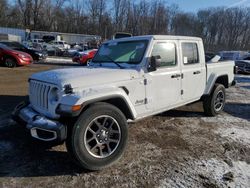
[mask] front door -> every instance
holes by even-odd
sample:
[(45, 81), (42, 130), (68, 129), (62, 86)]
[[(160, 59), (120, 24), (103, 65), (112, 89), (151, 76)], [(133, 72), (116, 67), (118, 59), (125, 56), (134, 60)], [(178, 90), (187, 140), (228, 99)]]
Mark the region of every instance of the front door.
[(161, 56), (161, 63), (160, 67), (158, 67), (156, 71), (150, 72), (145, 75), (146, 79), (146, 86), (147, 108), (151, 111), (160, 111), (169, 108), (179, 102), (181, 98), (181, 77), (180, 64), (178, 60), (177, 51), (177, 43), (173, 41), (169, 41), (163, 40), (165, 41), (155, 41), (153, 45), (153, 50), (152, 48), (151, 56)]

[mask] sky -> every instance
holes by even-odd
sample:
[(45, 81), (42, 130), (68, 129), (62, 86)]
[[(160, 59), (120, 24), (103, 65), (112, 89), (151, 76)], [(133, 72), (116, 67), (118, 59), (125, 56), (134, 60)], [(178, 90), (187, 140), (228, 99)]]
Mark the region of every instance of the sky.
[(204, 9), (205, 8), (223, 6), (228, 8), (240, 6), (241, 7), (250, 7), (250, 0), (165, 0), (171, 4), (173, 3), (178, 5), (181, 10), (189, 12), (196, 12), (200, 9)]
[[(241, 7), (250, 7), (250, 0), (164, 0), (169, 4), (177, 4), (181, 10), (185, 11), (186, 12), (196, 12), (200, 9), (205, 9), (211, 7), (221, 7), (221, 6), (229, 8), (234, 7), (240, 6)], [(13, 3), (16, 1), (14, 0), (7, 0), (11, 3)], [(112, 2), (112, 0), (107, 0), (108, 2)], [(149, 1), (151, 0), (147, 0)]]

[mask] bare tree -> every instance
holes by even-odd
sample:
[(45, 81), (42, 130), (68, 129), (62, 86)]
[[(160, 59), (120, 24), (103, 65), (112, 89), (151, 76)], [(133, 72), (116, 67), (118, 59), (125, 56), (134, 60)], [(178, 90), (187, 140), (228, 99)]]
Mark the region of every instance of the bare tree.
[(31, 24), (31, 18), (32, 4), (32, 0), (17, 0), (17, 5), (18, 5), (20, 10), (22, 14), (23, 22), (24, 27), (29, 28)]
[(111, 0), (107, 1), (103, 0), (16, 0), (14, 4), (10, 4), (8, 0), (0, 0), (0, 25), (3, 26), (34, 29), (41, 30), (67, 32), (91, 34), (96, 34), (101, 36), (106, 39), (111, 37), (115, 32), (120, 31), (129, 32), (134, 35), (159, 34), (188, 35), (202, 37), (207, 50), (213, 51), (231, 49), (242, 49), (249, 50), (250, 46), (250, 8), (223, 8), (225, 7), (203, 9), (195, 13), (182, 12), (177, 5), (169, 5), (163, 0), (139, 0), (135, 1), (129, 0)]

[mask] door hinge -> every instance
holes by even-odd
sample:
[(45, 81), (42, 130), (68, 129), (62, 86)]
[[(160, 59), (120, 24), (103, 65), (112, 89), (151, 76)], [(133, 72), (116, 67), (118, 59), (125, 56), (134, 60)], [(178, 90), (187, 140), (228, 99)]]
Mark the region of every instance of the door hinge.
[(181, 77), (182, 80), (184, 78), (184, 74), (182, 72)]
[(144, 79), (144, 85), (147, 85), (148, 83), (147, 79)]
[(183, 89), (182, 91), (181, 89), (181, 95), (185, 94), (184, 93)]
[(148, 104), (148, 99), (146, 97), (144, 100), (144, 104)]

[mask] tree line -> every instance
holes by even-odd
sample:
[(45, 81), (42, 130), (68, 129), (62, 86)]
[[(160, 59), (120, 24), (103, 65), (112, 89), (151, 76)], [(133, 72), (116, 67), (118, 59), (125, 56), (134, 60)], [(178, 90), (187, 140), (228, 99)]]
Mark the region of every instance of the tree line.
[(209, 8), (200, 10), (196, 13), (185, 12), (179, 9), (177, 5), (171, 4), (163, 0), (139, 0), (135, 1), (131, 0), (14, 0), (16, 1), (0, 0), (0, 26), (5, 27), (11, 27), (35, 30), (55, 31), (60, 32), (77, 33), (99, 35), (106, 39), (110, 38), (116, 32), (128, 32), (134, 35), (161, 34), (195, 36), (203, 38), (206, 50), (210, 51), (227, 50), (250, 50), (250, 8), (246, 7), (226, 8), (227, 7)]

